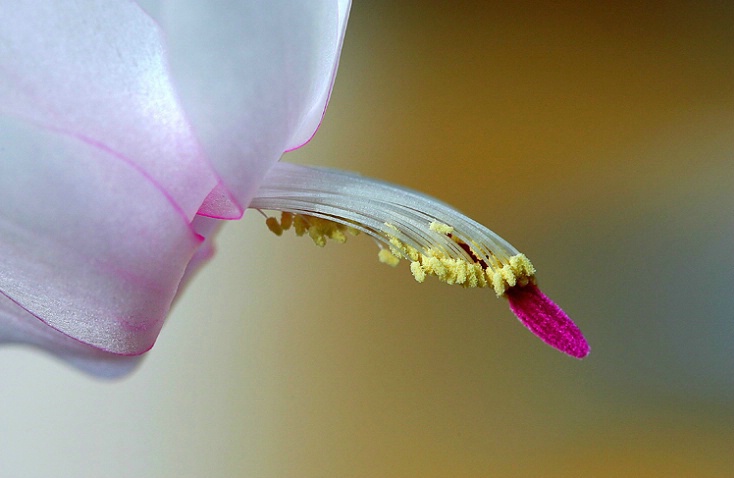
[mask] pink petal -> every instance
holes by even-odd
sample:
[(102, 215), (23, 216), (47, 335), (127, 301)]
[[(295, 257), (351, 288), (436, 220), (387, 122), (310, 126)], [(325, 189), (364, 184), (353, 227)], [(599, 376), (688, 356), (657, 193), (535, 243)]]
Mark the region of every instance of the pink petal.
[(511, 287), (505, 294), (509, 300), (509, 304), (512, 311), (527, 328), (547, 344), (567, 354), (577, 358), (583, 358), (590, 352), (590, 348), (581, 331), (564, 312), (534, 285)]
[(141, 360), (143, 356), (127, 356), (108, 353), (73, 339), (50, 327), (0, 293), (0, 343), (17, 343), (35, 346), (84, 371), (99, 377), (113, 378), (122, 376), (132, 371)]
[[(183, 274), (202, 240), (191, 228), (186, 217), (147, 176), (96, 144), (0, 115), (0, 251), (0, 293), (22, 310), (25, 318), (32, 317), (64, 335), (99, 350), (120, 355), (142, 354), (153, 345), (178, 289)], [(0, 322), (0, 336), (10, 334), (8, 322)]]
[[(322, 116), (333, 80), (350, 3), (345, 0), (297, 0), (244, 1), (219, 3), (194, 0), (163, 0), (158, 2), (145, 2), (148, 12), (159, 21), (166, 36), (171, 67), (177, 90), (196, 135), (225, 185), (243, 208), (247, 206), (261, 179), (270, 167), (286, 150), (302, 144), (312, 135)], [(216, 208), (209, 207), (206, 214), (216, 215)]]
[(158, 26), (133, 2), (125, 0), (107, 0), (103, 2), (42, 0), (30, 2), (21, 0), (3, 0), (0, 4), (0, 112), (24, 118), (40, 125), (79, 136), (117, 153), (110, 161), (124, 160), (142, 171), (163, 190), (190, 220), (220, 181), (204, 157), (178, 102), (168, 74), (164, 48)]
[(177, 295), (180, 295), (188, 283), (199, 270), (214, 256), (216, 248), (214, 242), (218, 232), (226, 222), (200, 215), (194, 218), (191, 225), (196, 234), (204, 240), (198, 248), (185, 270)]

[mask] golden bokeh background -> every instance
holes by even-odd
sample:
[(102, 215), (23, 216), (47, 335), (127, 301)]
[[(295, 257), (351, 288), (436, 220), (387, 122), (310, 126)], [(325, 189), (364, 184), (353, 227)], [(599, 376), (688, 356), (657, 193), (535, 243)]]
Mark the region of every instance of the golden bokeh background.
[(284, 160), (348, 169), (422, 190), (450, 203), (509, 240), (534, 261), (542, 288), (576, 320), (593, 346), (585, 361), (570, 359), (544, 345), (523, 328), (491, 292), (413, 281), (405, 263), (395, 270), (378, 263), (374, 243), (363, 238), (317, 250), (307, 239), (271, 236), (256, 212), (224, 229), (216, 258), (191, 284), (142, 368), (121, 382), (94, 381), (37, 352), (19, 348), (0, 349), (0, 476), (47, 477), (493, 477), (731, 477), (734, 471), (734, 10), (732, 2), (649, 3), (615, 2), (499, 3), (377, 0), (354, 4), (332, 104), (316, 139)]

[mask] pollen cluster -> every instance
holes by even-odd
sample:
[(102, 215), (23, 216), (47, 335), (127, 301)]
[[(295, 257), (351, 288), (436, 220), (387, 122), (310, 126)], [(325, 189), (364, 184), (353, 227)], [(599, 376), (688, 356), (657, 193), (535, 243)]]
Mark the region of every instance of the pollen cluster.
[(323, 218), (301, 214), (295, 214), (287, 212), (282, 212), (280, 220), (275, 217), (267, 217), (266, 224), (270, 231), (278, 236), (282, 235), (283, 231), (288, 230), (293, 227), (297, 236), (303, 236), (307, 233), (317, 246), (322, 247), (326, 245), (327, 239), (331, 239), (338, 243), (345, 243), (347, 239), (347, 234), (354, 236), (358, 235), (360, 231), (351, 227)]
[[(433, 221), (428, 227), (426, 238), (437, 234), (441, 240), (447, 238), (466, 254), (457, 254), (440, 245), (438, 240), (431, 244), (422, 245), (419, 250), (400, 239), (400, 230), (394, 225), (385, 222), (385, 229), (379, 231), (367, 230), (381, 243), (378, 257), (381, 262), (394, 267), (404, 258), (411, 261), (410, 269), (416, 281), (422, 284), (428, 276), (433, 276), (448, 284), (456, 284), (465, 287), (491, 287), (498, 296), (503, 296), (509, 288), (534, 282), (535, 268), (522, 252), (502, 260), (492, 253), (481, 255), (476, 252), (479, 247), (473, 247), (457, 237), (452, 226)], [(329, 238), (338, 243), (345, 243), (348, 235), (357, 236), (360, 231), (346, 225), (320, 217), (286, 212), (282, 212), (280, 219), (271, 216), (266, 219), (266, 224), (273, 233), (279, 236), (286, 230), (293, 228), (298, 236), (308, 235), (317, 246), (323, 247)]]
[[(380, 261), (395, 266), (401, 256), (411, 260), (410, 269), (416, 281), (423, 283), (427, 276), (433, 276), (448, 284), (456, 284), (466, 287), (492, 287), (498, 296), (502, 296), (508, 288), (518, 285), (523, 286), (533, 281), (535, 269), (525, 255), (520, 253), (511, 257), (505, 261), (500, 261), (496, 256), (480, 258), (469, 245), (455, 237), (453, 228), (445, 224), (434, 222), (429, 225), (430, 231), (448, 236), (469, 255), (471, 261), (463, 256), (453, 257), (442, 249), (437, 247), (429, 247), (419, 250), (401, 241), (396, 235), (388, 234), (389, 255), (381, 251)], [(390, 229), (398, 231), (393, 225), (385, 224)]]

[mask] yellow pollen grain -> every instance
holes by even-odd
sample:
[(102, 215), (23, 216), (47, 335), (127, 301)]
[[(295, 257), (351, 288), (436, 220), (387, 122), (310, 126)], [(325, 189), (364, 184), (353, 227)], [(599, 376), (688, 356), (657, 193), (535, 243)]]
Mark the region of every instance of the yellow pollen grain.
[(524, 254), (520, 253), (509, 258), (508, 262), (503, 264), (503, 266), (495, 271), (491, 276), (492, 285), (497, 295), (502, 296), (508, 288), (518, 285), (522, 286), (526, 285), (534, 280), (535, 268), (529, 260)]
[(293, 226), (295, 230), (296, 235), (300, 237), (305, 234), (309, 227), (308, 222), (304, 216), (300, 214), (296, 214), (293, 219)]
[(281, 217), (280, 224), (282, 228), (282, 230), (289, 230), (293, 223), (293, 219), (294, 215), (288, 212), (283, 212), (281, 213)]
[(426, 273), (421, 267), (419, 262), (412, 262), (410, 266), (411, 271), (416, 281), (420, 283), (424, 282), (426, 277)]
[(269, 230), (278, 236), (281, 236), (283, 232), (283, 228), (276, 218), (274, 217), (268, 217), (266, 220), (266, 224)]
[(394, 267), (398, 265), (401, 260), (393, 254), (389, 249), (381, 248), (378, 254), (378, 257), (381, 262), (390, 266)]
[(454, 228), (445, 224), (435, 221), (434, 221), (429, 225), (430, 230), (441, 234), (448, 235), (454, 233)]

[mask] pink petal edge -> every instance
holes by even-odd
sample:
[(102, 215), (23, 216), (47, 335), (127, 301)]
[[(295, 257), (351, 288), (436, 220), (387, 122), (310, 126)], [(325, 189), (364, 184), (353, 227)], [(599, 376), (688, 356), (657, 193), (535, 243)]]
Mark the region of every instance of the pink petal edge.
[(532, 332), (547, 344), (569, 355), (580, 359), (586, 357), (590, 353), (590, 348), (581, 331), (562, 309), (553, 302), (535, 285), (511, 287), (505, 294), (508, 299), (510, 308), (520, 321)]

